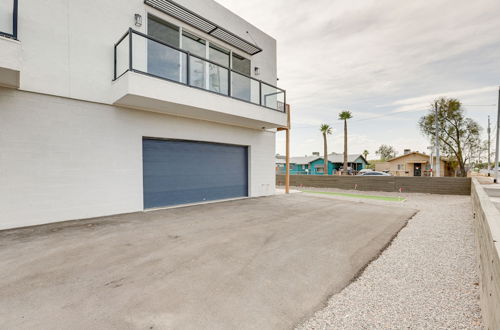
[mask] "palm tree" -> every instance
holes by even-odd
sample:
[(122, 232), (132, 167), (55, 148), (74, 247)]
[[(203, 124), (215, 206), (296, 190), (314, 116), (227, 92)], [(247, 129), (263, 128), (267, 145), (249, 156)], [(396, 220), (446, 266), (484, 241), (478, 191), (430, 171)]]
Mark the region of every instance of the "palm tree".
[(352, 114), (350, 111), (346, 110), (339, 113), (339, 120), (343, 120), (344, 122), (344, 157), (343, 174), (347, 174), (348, 163), (347, 144), (347, 120), (352, 118)]
[(369, 151), (365, 149), (362, 154), (363, 154), (363, 155), (365, 159), (366, 161), (367, 159), (367, 157), (369, 153)]
[(333, 131), (331, 126), (327, 124), (321, 124), (320, 129), (323, 135), (324, 147), (324, 175), (328, 175), (328, 159), (327, 140), (327, 135), (331, 135)]

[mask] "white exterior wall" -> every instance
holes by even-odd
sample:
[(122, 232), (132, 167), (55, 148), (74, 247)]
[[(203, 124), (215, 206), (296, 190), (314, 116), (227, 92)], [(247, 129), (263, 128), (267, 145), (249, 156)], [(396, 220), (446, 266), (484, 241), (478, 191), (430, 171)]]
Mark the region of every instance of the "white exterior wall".
[(33, 225), (52, 222), (139, 211), (143, 211), (142, 156), (142, 137), (170, 138), (236, 144), (249, 146), (249, 193), (252, 197), (273, 194), (275, 189), (274, 156), (274, 132), (256, 130), (99, 104), (0, 88), (0, 229)]
[[(254, 110), (263, 112), (250, 118), (247, 110), (257, 106), (220, 96), (221, 106), (217, 108), (213, 94), (180, 86), (186, 89), (186, 100), (196, 96), (198, 101), (206, 98), (214, 115), (208, 118), (197, 104), (198, 114), (187, 118), (141, 110), (114, 106), (119, 81), (113, 82), (113, 46), (130, 27), (146, 33), (148, 11), (252, 60), (252, 67), (260, 67), (261, 74), (257, 79), (276, 85), (276, 44), (275, 40), (211, 0), (175, 0), (180, 4), (247, 40), (251, 41), (246, 30), (264, 51), (254, 56), (247, 55), (144, 4), (143, 0), (90, 0), (86, 1), (60, 0), (43, 1), (24, 0), (19, 2), (18, 42), (8, 41), (17, 45), (16, 55), (11, 56), (16, 62), (20, 78), (19, 90), (0, 87), (0, 229), (132, 212), (143, 211), (142, 137), (170, 138), (235, 144), (249, 146), (249, 193), (251, 197), (273, 194), (275, 189), (274, 155), (275, 132), (262, 129), (259, 121), (280, 123), (286, 115), (261, 107)], [(229, 109), (234, 102), (234, 121), (217, 121), (215, 109)], [(142, 14), (143, 23), (141, 28), (134, 26), (135, 13)], [(150, 89), (166, 88), (166, 81), (159, 80)], [(167, 87), (163, 96), (173, 91)], [(254, 122), (253, 128), (248, 124), (245, 120)], [(184, 105), (177, 99), (175, 104)]]

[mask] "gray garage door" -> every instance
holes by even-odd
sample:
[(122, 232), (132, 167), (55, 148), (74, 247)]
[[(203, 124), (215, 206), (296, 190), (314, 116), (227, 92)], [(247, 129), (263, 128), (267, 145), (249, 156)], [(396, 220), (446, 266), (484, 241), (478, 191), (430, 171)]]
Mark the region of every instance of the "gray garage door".
[(247, 147), (201, 142), (173, 140), (143, 139), (143, 171), (144, 193), (144, 208), (152, 208), (173, 205), (248, 196), (248, 154)]

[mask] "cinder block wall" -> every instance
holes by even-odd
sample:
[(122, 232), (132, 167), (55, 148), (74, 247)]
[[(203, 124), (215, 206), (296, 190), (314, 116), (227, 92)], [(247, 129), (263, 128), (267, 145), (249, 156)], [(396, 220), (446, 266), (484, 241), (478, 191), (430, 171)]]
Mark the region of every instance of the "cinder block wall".
[(484, 190), (475, 178), (472, 184), (472, 200), (475, 222), (476, 242), (479, 258), (478, 264), (480, 277), (480, 293), (481, 307), (484, 324), (487, 329), (500, 329), (500, 213), (493, 204)]
[[(401, 192), (461, 195), (470, 195), (471, 191), (471, 178), (465, 178), (443, 177), (436, 178), (428, 177), (393, 177), (347, 176), (332, 176), (310, 175), (290, 175), (290, 184), (293, 186), (316, 187), (323, 188), (334, 188), (350, 190), (355, 189), (363, 191), (373, 191), (398, 192), (401, 188)], [(285, 175), (277, 175), (276, 180), (276, 185), (284, 185), (285, 179)]]

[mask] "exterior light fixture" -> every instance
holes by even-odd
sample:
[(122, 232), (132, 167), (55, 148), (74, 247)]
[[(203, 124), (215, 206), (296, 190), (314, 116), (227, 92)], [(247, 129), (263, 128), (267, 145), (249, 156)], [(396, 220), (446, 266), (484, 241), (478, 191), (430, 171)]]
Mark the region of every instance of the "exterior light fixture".
[(135, 20), (135, 24), (137, 27), (141, 27), (142, 25), (142, 16), (139, 14), (135, 14), (134, 16)]
[(255, 76), (259, 76), (260, 74), (260, 67), (254, 67), (254, 74)]

